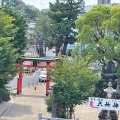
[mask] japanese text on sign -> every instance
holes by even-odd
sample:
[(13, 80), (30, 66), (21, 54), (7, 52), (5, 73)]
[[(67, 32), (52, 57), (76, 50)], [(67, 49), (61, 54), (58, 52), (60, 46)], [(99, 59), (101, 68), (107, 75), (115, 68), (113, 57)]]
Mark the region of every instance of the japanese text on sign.
[(98, 98), (94, 97), (89, 97), (89, 99), (88, 103), (90, 108), (96, 108), (106, 110), (113, 110), (120, 111), (120, 100), (114, 99)]

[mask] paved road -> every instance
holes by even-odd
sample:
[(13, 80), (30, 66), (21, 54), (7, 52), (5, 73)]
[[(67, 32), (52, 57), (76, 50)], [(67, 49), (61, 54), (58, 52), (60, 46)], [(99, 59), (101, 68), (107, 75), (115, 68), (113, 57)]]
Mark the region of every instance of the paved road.
[[(14, 96), (11, 96), (11, 100), (9, 102), (3, 102), (3, 104), (0, 104), (0, 113), (4, 113), (3, 112), (5, 113), (1, 115), (3, 116), (0, 116), (0, 120), (38, 120), (38, 114), (39, 112), (46, 117), (50, 117), (51, 115), (52, 114), (47, 112), (47, 107), (45, 103), (45, 99), (48, 97), (45, 95), (46, 89), (46, 85), (44, 84), (38, 84), (40, 85), (36, 86), (36, 90), (34, 90), (34, 87), (30, 86), (31, 87), (27, 87), (22, 89), (22, 93), (18, 95)], [(3, 111), (6, 106), (7, 106), (8, 106), (6, 110), (6, 111)], [(13, 92), (15, 92), (14, 90)], [(7, 105), (5, 104), (7, 103)]]
[(53, 53), (53, 49), (48, 50), (47, 48), (46, 55), (47, 56), (55, 57), (56, 53)]
[[(46, 48), (46, 56), (50, 56), (53, 57), (57, 54), (55, 53), (53, 53), (54, 48), (52, 49), (50, 49)], [(26, 49), (26, 53), (35, 53), (36, 52), (36, 48), (34, 47), (30, 47), (27, 51)]]
[[(46, 85), (44, 84), (39, 84), (36, 88), (38, 89), (34, 90), (34, 87), (30, 86), (32, 87), (23, 88), (22, 93), (18, 95), (12, 97), (11, 101), (9, 102), (4, 102), (1, 104), (0, 105), (0, 113), (7, 107), (5, 106), (9, 106), (6, 110), (2, 116), (0, 116), (0, 120), (38, 120), (38, 113), (42, 113), (42, 116), (45, 117), (51, 117), (51, 113), (49, 112), (47, 112), (47, 107), (45, 101), (45, 100), (47, 97), (46, 95), (45, 97)], [(75, 118), (79, 118), (81, 120), (98, 120), (97, 116), (99, 112), (100, 111), (96, 109), (92, 109), (88, 108), (88, 104), (86, 103), (82, 105), (77, 105), (74, 110), (74, 116)], [(50, 85), (53, 85), (55, 83), (50, 83)]]
[[(23, 75), (22, 87), (24, 88), (29, 86), (30, 85), (37, 85), (39, 81), (39, 75), (36, 73), (32, 74), (34, 75)], [(19, 75), (15, 76), (13, 80), (9, 82), (10, 83), (6, 86), (9, 86), (9, 89), (16, 89), (17, 87), (17, 80), (18, 76)]]

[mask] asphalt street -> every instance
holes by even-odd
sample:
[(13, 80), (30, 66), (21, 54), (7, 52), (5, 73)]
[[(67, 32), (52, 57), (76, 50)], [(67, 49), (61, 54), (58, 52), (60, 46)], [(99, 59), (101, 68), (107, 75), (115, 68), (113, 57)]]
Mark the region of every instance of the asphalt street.
[[(53, 53), (54, 48), (52, 49), (50, 49), (46, 48), (46, 56), (53, 57), (57, 54)], [(31, 46), (27, 51), (26, 49), (26, 53), (35, 53), (36, 51), (36, 47), (35, 46)]]
[[(24, 88), (30, 86), (34, 86), (38, 84), (39, 84), (39, 74), (35, 73), (32, 74), (34, 75), (28, 75), (30, 74), (26, 75), (28, 74), (23, 74), (22, 87)], [(8, 88), (8, 89), (12, 90), (17, 88), (17, 80), (18, 76), (19, 75), (15, 76), (13, 80), (9, 82), (8, 86), (7, 84)]]

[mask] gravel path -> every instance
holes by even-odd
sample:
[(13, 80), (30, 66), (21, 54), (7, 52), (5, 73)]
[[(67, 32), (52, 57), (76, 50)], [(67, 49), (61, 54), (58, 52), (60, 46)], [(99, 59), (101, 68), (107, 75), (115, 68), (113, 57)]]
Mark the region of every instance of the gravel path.
[[(38, 89), (34, 90), (34, 87), (24, 88), (23, 89), (21, 94), (16, 96), (17, 97), (12, 97), (11, 101), (9, 102), (4, 102), (1, 104), (0, 105), (0, 113), (7, 107), (5, 106), (9, 106), (9, 107), (4, 113), (0, 119), (1, 120), (37, 120), (38, 118), (38, 114), (41, 112), (44, 117), (51, 117), (51, 113), (48, 113), (46, 109), (47, 107), (45, 103), (45, 97), (46, 99), (45, 93), (45, 89), (46, 85), (44, 83), (35, 87)], [(79, 118), (81, 120), (97, 120), (97, 115), (99, 111), (95, 109), (90, 109), (87, 104), (83, 104), (85, 105), (80, 105), (76, 106), (75, 111), (75, 118)]]

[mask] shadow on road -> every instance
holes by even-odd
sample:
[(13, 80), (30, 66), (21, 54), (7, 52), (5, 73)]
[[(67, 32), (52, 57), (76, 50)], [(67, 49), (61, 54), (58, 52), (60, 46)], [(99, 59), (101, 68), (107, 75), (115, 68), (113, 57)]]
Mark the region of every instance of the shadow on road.
[(10, 117), (21, 116), (27, 114), (32, 114), (32, 110), (31, 106), (18, 104), (14, 103), (11, 103), (11, 104), (7, 110), (4, 114), (4, 116)]
[(37, 98), (47, 98), (47, 96), (43, 96), (33, 95), (29, 95), (21, 94), (17, 97), (24, 97)]

